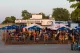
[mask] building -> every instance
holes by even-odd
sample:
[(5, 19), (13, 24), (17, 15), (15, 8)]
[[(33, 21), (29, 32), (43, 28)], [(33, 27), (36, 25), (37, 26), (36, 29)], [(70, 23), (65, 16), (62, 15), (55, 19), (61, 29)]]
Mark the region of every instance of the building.
[[(15, 23), (18, 24), (27, 24), (25, 25), (30, 26), (32, 24), (38, 24), (42, 26), (47, 26), (45, 27), (50, 26), (51, 26), (55, 24), (55, 20), (50, 18), (51, 19), (42, 19), (42, 15), (37, 14), (33, 14), (32, 17), (32, 18), (25, 20), (20, 20), (22, 19), (15, 20)], [(51, 16), (50, 15), (50, 17), (51, 17)]]

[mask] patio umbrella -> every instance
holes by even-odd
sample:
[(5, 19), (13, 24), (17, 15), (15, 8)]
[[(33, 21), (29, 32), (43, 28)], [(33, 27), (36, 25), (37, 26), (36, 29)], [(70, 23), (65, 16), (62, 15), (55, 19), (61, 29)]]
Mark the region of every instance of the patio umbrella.
[(65, 27), (61, 27), (61, 28), (56, 29), (59, 30), (68, 30), (69, 32), (70, 29)]
[(1, 30), (8, 30), (12, 29), (11, 26), (4, 26), (6, 27), (2, 27)]
[(33, 27), (29, 27), (28, 30), (37, 30), (37, 31), (41, 30), (41, 28), (37, 26), (31, 26)]
[(11, 25), (11, 28), (14, 29), (19, 28), (19, 26), (15, 25)]
[(23, 25), (21, 26), (19, 27), (21, 28), (25, 28), (27, 26)]
[(76, 30), (80, 32), (80, 26), (76, 26), (76, 28), (75, 26)]
[(34, 26), (35, 30), (39, 31), (40, 29), (41, 31), (41, 28), (37, 26)]
[(9, 26), (7, 26), (0, 28), (0, 30), (10, 30), (14, 29), (19, 28), (19, 26), (13, 25)]

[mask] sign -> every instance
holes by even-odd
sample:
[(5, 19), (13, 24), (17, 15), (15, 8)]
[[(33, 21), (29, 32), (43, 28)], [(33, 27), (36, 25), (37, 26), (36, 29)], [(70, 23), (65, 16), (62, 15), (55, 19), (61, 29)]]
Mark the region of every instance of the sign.
[(15, 23), (36, 23), (34, 24), (38, 23), (41, 23), (41, 25), (53, 25), (53, 21), (55, 20), (47, 19), (31, 19), (27, 20), (15, 20)]
[(53, 20), (42, 20), (42, 25), (52, 25), (53, 24)]
[(15, 20), (15, 23), (41, 23), (43, 21), (41, 20)]
[(41, 23), (41, 20), (27, 20), (27, 23)]

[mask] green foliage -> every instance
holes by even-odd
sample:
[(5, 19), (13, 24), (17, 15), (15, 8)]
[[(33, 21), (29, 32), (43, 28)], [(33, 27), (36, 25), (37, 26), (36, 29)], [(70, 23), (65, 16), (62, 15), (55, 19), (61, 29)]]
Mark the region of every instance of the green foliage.
[(53, 11), (52, 16), (56, 19), (54, 20), (63, 21), (67, 21), (69, 19), (69, 15), (70, 15), (68, 10), (64, 8), (57, 8), (53, 9)]
[(73, 4), (69, 7), (74, 8), (80, 8), (80, 0), (67, 0), (70, 2), (77, 2)]
[(70, 2), (76, 2), (74, 1), (80, 2), (80, 0), (66, 0)]
[(75, 2), (75, 1), (77, 2), (73, 4), (69, 7), (76, 9), (71, 13), (71, 17), (74, 22), (76, 22), (80, 23), (80, 0), (67, 0), (70, 2)]
[(12, 23), (15, 23), (16, 17), (12, 16), (11, 17)]
[(78, 3), (73, 4), (69, 7), (74, 8), (77, 9), (75, 8), (80, 8), (80, 2), (76, 2)]
[(47, 16), (42, 12), (40, 13), (38, 13), (42, 15), (42, 19), (49, 19), (49, 16)]
[(25, 19), (23, 20), (31, 18), (31, 12), (30, 14), (27, 10), (23, 10), (22, 12), (22, 16), (23, 18), (21, 19)]
[(16, 18), (13, 16), (9, 17), (6, 17), (4, 21), (3, 20), (2, 24), (11, 23), (15, 23)]
[(71, 17), (74, 22), (79, 22), (80, 24), (80, 9), (76, 9), (71, 13)]
[(76, 1), (74, 0), (68, 0), (66, 1), (72, 2)]

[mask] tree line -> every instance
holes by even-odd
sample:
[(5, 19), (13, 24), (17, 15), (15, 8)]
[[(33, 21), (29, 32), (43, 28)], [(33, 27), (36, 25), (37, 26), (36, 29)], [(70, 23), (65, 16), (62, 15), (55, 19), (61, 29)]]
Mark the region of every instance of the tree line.
[[(72, 20), (72, 22), (80, 23), (80, 0), (66, 0), (70, 2), (76, 2), (74, 3), (70, 6), (70, 8), (74, 8), (74, 11), (72, 11), (71, 15), (68, 10), (65, 8), (54, 8), (52, 14), (52, 18), (53, 18), (57, 21), (65, 21)], [(30, 19), (32, 15), (32, 13), (31, 13), (26, 10), (22, 10), (22, 13), (21, 11), (22, 14), (21, 13), (22, 18), (22, 19), (27, 20), (25, 19)], [(10, 16), (12, 17), (6, 17), (5, 19), (2, 23), (2, 24), (11, 23), (15, 23), (16, 17), (14, 16)], [(45, 15), (45, 13), (41, 12), (43, 13), (38, 13), (41, 14), (43, 19), (49, 19), (49, 16)]]

